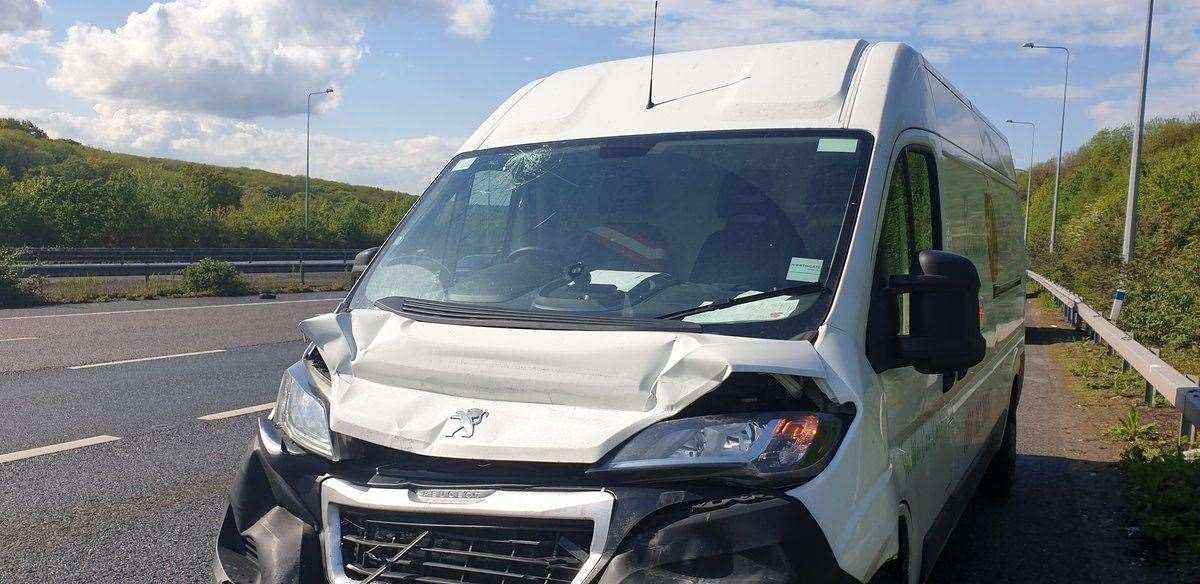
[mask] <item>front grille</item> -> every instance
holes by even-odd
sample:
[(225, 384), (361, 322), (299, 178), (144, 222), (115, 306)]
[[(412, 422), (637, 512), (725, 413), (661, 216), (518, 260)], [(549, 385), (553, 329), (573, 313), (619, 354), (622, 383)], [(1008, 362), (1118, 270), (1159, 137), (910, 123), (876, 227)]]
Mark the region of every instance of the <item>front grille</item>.
[[(588, 557), (594, 524), (589, 520), (506, 518), (438, 514), (388, 513), (342, 507), (341, 512), (342, 558), (345, 575), (359, 582), (384, 569), (372, 582), (391, 583), (467, 584), (570, 583), (575, 577)], [(425, 532), (418, 542), (399, 557), (394, 557)]]

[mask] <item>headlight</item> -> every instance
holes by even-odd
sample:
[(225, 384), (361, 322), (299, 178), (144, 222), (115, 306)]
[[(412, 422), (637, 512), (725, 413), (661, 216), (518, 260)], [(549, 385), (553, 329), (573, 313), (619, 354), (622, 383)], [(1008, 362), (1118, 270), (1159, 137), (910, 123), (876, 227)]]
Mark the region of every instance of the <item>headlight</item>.
[(333, 442), (329, 428), (327, 408), (323, 400), (317, 395), (305, 366), (298, 362), (284, 373), (279, 390), (277, 403), (275, 407), (275, 423), (286, 437), (307, 450), (331, 459), (335, 459)]
[(833, 415), (806, 412), (708, 416), (660, 422), (640, 432), (588, 473), (593, 475), (621, 477), (627, 480), (714, 479), (746, 484), (794, 484), (816, 476), (828, 462), (841, 438), (842, 421)]

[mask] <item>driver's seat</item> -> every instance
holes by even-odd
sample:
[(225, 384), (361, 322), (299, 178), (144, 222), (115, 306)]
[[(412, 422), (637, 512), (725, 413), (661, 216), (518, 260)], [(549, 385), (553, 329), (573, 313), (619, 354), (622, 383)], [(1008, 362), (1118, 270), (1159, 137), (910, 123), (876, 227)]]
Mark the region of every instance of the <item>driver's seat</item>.
[(667, 246), (659, 230), (642, 219), (648, 214), (651, 201), (652, 184), (640, 169), (624, 169), (620, 172), (608, 175), (603, 179), (598, 204), (600, 213), (606, 218), (604, 222), (588, 230), (579, 246), (577, 259), (582, 262), (590, 269), (612, 269), (634, 271), (663, 272), (665, 268)]

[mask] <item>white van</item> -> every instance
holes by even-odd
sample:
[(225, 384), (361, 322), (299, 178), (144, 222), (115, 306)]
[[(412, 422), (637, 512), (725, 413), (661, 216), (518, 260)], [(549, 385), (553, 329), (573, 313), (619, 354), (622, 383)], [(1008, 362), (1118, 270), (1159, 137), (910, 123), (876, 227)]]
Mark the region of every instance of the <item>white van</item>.
[(850, 40), (786, 43), (659, 55), (651, 95), (649, 58), (616, 61), (560, 72), (522, 87), (471, 136), (381, 248), (338, 311), (300, 324), (312, 345), (283, 376), (278, 405), (260, 427), (240, 470), (217, 542), (216, 577), (219, 582), (452, 583), (562, 583), (919, 582), (927, 573), (976, 487), (1003, 496), (1013, 483), (1017, 402), (1022, 379), (1024, 296), (1020, 206), (1006, 139), (908, 45)]

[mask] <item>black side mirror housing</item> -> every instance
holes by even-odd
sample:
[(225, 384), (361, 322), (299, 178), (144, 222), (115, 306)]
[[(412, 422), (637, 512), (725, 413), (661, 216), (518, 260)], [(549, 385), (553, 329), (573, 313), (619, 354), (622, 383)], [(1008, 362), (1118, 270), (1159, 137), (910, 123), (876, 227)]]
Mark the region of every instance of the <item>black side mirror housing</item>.
[(986, 354), (986, 342), (980, 330), (980, 279), (976, 267), (968, 258), (949, 252), (938, 250), (921, 251), (918, 260), (921, 274), (892, 276), (888, 287), (893, 295), (910, 294), (910, 334), (898, 337), (895, 349), (895, 356), (900, 365), (912, 365), (917, 371), (927, 374), (960, 372), (980, 363)]
[(379, 247), (372, 247), (358, 253), (355, 257), (351, 272), (353, 280), (357, 280), (367, 268), (379, 250)]

